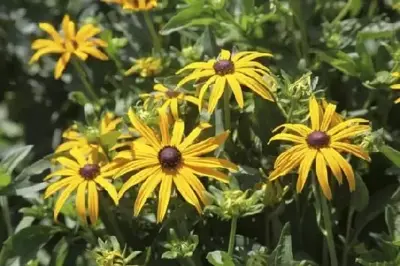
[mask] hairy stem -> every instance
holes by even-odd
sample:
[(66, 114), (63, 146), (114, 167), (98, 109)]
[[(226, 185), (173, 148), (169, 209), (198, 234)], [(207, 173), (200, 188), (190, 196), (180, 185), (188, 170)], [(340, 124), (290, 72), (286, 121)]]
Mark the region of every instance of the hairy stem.
[(233, 218), (232, 216), (231, 224), (229, 240), (228, 249), (228, 255), (232, 257), (234, 249), (235, 243), (235, 238), (236, 234), (237, 224), (238, 217), (234, 216)]

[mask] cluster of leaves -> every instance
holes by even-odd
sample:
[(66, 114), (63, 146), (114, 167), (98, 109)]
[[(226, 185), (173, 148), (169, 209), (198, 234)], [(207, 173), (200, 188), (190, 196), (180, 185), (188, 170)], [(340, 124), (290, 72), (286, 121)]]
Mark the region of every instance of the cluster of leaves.
[[(210, 188), (214, 202), (205, 210), (215, 215), (196, 216), (193, 210), (179, 205), (162, 225), (156, 225), (151, 214), (133, 220), (129, 203), (117, 210), (104, 208), (100, 212), (113, 218), (101, 228), (92, 229), (78, 226), (72, 202), (62, 209), (65, 224), (52, 222), (52, 202), (43, 200), (40, 192), (46, 185), (42, 180), (44, 171), (50, 168), (49, 155), (60, 140), (60, 132), (75, 120), (93, 120), (93, 108), (83, 93), (78, 74), (69, 68), (61, 80), (54, 80), (52, 74), (55, 61), (52, 57), (45, 58), (41, 66), (28, 67), (31, 41), (39, 34), (37, 22), (50, 21), (57, 25), (64, 14), (69, 13), (78, 20), (94, 21), (105, 28), (101, 38), (109, 43), (106, 51), (111, 60), (107, 62), (87, 61), (88, 76), (109, 109), (120, 115), (137, 100), (139, 93), (151, 91), (153, 79), (139, 76), (125, 77), (123, 72), (131, 66), (131, 58), (152, 56), (152, 36), (146, 32), (142, 13), (125, 13), (100, 1), (73, 0), (21, 1), (0, 2), (0, 81), (0, 179), (0, 204), (2, 213), (0, 239), (4, 243), (0, 253), (0, 265), (91, 265), (96, 261), (105, 265), (133, 264), (142, 265), (216, 265), (220, 266), (243, 265), (326, 265), (326, 248), (324, 244), (324, 227), (319, 223), (321, 215), (312, 203), (310, 190), (298, 196), (287, 178), (282, 184), (268, 184), (260, 190), (256, 186), (266, 178), (258, 169), (270, 169), (280, 147), (267, 144), (272, 128), (290, 118), (294, 121), (304, 119), (305, 109), (300, 106), (293, 110), (293, 103), (306, 99), (308, 92), (323, 93), (348, 117), (363, 116), (368, 117), (376, 131), (364, 145), (381, 153), (373, 153), (371, 165), (353, 164), (357, 174), (357, 190), (351, 194), (343, 187), (336, 187), (334, 199), (331, 203), (335, 243), (339, 254), (348, 265), (400, 265), (400, 193), (398, 187), (400, 160), (400, 121), (397, 117), (400, 105), (395, 106), (390, 86), (395, 80), (390, 73), (399, 70), (400, 50), (398, 39), (399, 1), (260, 0), (179, 0), (159, 1), (161, 7), (150, 12), (163, 41), (162, 70), (156, 78), (166, 84), (177, 84), (172, 76), (177, 68), (188, 63), (217, 55), (220, 47), (273, 52), (274, 57), (270, 67), (277, 77), (276, 87), (281, 111), (276, 105), (258, 98), (246, 97), (245, 110), (232, 109), (232, 141), (224, 149), (242, 168), (228, 188)], [(234, 257), (227, 253), (229, 230), (228, 221), (234, 216), (239, 216)], [(111, 237), (111, 245), (97, 239), (108, 239), (112, 235), (119, 236), (119, 244)], [(196, 119), (189, 111), (184, 118), (188, 124)], [(111, 254), (119, 258), (104, 259)], [(235, 194), (225, 198), (226, 192)], [(33, 144), (24, 147), (21, 143)]]

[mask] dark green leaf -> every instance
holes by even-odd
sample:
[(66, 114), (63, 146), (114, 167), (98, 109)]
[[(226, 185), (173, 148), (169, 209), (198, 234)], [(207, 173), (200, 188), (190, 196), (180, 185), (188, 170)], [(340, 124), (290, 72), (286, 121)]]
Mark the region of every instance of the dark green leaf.
[(0, 166), (0, 187), (4, 187), (8, 185), (11, 181), (11, 177), (10, 174), (7, 173), (6, 169), (4, 169), (4, 168)]
[(368, 189), (363, 180), (357, 173), (356, 175), (356, 188), (355, 190), (351, 195), (350, 205), (356, 210), (360, 212), (365, 209), (368, 205), (369, 201), (369, 193)]
[(72, 91), (74, 92), (70, 92), (68, 96), (69, 100), (82, 106), (86, 105), (85, 104), (90, 102), (87, 98), (83, 92), (79, 91)]
[(206, 258), (210, 264), (214, 265), (215, 266), (235, 266), (235, 265), (232, 259), (226, 252), (222, 251), (214, 251), (208, 253)]
[(283, 228), (281, 232), (281, 235), (278, 243), (276, 247), (273, 252), (272, 252), (268, 258), (268, 263), (267, 265), (275, 266), (284, 265), (290, 265), (293, 261), (292, 247), (292, 243), (290, 231), (290, 224), (286, 223)]
[(379, 148), (380, 152), (382, 153), (398, 167), (400, 167), (400, 152), (394, 149), (389, 146), (385, 145), (381, 145)]
[(204, 54), (209, 56), (211, 57), (215, 57), (217, 56), (219, 52), (218, 49), (218, 45), (217, 45), (215, 36), (210, 27), (206, 27), (201, 37), (201, 45), (203, 48)]
[(352, 58), (348, 55), (340, 51), (334, 54), (321, 51), (316, 51), (317, 56), (318, 55), (319, 59), (331, 65), (331, 66), (348, 75), (357, 77), (359, 75), (356, 64)]
[(57, 244), (54, 248), (52, 253), (51, 258), (49, 265), (50, 266), (61, 266), (65, 265), (65, 261), (68, 253), (68, 243), (65, 238), (62, 238)]

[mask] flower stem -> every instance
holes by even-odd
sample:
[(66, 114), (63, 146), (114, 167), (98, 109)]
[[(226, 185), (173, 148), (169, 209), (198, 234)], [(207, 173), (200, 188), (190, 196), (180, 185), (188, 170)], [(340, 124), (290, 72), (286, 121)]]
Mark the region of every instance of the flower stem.
[(354, 212), (354, 208), (350, 206), (349, 209), (346, 224), (346, 230), (345, 241), (343, 249), (342, 258), (342, 266), (347, 266), (347, 257), (350, 246), (349, 244), (351, 227), (352, 219)]
[(339, 266), (333, 237), (331, 217), (331, 213), (328, 204), (327, 200), (324, 195), (321, 187), (316, 184), (316, 178), (314, 173), (312, 173), (313, 189), (314, 194), (316, 201), (317, 208), (319, 208), (321, 212), (320, 211), (321, 217), (319, 218), (323, 219), (324, 229), (322, 232), (325, 237), (327, 242), (330, 260), (330, 266)]
[(332, 24), (339, 22), (344, 18), (350, 9), (350, 8), (352, 5), (353, 0), (348, 0), (348, 1), (344, 7), (334, 19), (332, 22)]
[(227, 250), (228, 255), (232, 257), (234, 249), (235, 243), (235, 238), (236, 234), (237, 224), (238, 217), (234, 216), (233, 215), (231, 222), (230, 236), (229, 237), (228, 252)]
[(111, 210), (110, 201), (102, 194), (100, 194), (100, 199), (99, 201), (101, 206), (102, 212), (100, 212), (101, 218), (106, 228), (108, 227), (108, 228), (112, 229), (112, 233), (115, 234), (116, 237), (118, 241), (121, 245), (125, 245), (126, 242), (123, 234), (119, 227), (118, 223), (115, 217), (115, 214), (111, 212)]
[(87, 95), (97, 104), (101, 103), (97, 95), (94, 90), (93, 86), (91, 84), (88, 80), (87, 75), (85, 71), (81, 65), (77, 60), (71, 60), (73, 65), (79, 76), (86, 90)]
[(160, 40), (154, 26), (154, 24), (150, 15), (148, 11), (145, 11), (144, 14), (144, 19), (150, 33), (153, 43), (155, 51), (158, 54), (160, 54), (161, 50), (161, 45)]
[(224, 100), (223, 104), (224, 114), (224, 122), (225, 130), (230, 130), (231, 128), (231, 120), (230, 103), (230, 97), (231, 95), (230, 90), (225, 90), (224, 93)]
[(13, 228), (12, 226), (10, 213), (8, 201), (7, 197), (3, 196), (1, 196), (0, 199), (0, 203), (4, 220), (6, 226), (7, 234), (9, 237), (12, 236), (13, 232)]

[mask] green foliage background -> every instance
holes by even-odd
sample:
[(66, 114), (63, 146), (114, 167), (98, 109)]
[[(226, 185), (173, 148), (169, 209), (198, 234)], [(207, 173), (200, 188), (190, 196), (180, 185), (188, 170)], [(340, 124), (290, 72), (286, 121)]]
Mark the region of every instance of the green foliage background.
[[(358, 174), (357, 192), (350, 196), (346, 186), (336, 187), (334, 222), (335, 243), (339, 254), (344, 252), (343, 243), (349, 223), (351, 227), (347, 241), (352, 243), (346, 253), (350, 265), (373, 265), (400, 265), (400, 196), (398, 192), (400, 135), (400, 105), (393, 105), (394, 95), (389, 86), (396, 81), (389, 73), (399, 70), (400, 46), (398, 41), (400, 25), (398, 7), (400, 2), (393, 0), (270, 0), (163, 0), (159, 9), (152, 11), (152, 16), (162, 37), (164, 68), (158, 80), (174, 83), (172, 76), (176, 70), (189, 62), (217, 55), (220, 47), (228, 49), (270, 51), (275, 57), (266, 63), (280, 80), (282, 106), (289, 103), (290, 96), (285, 89), (309, 71), (316, 91), (322, 90), (329, 101), (338, 103), (338, 109), (348, 116), (362, 116), (371, 120), (374, 130), (382, 129), (379, 136), (387, 145), (379, 144), (380, 152), (372, 153), (372, 163), (368, 165), (358, 162), (353, 164)], [(88, 59), (87, 66), (92, 83), (102, 97), (108, 99), (107, 107), (122, 116), (125, 107), (135, 103), (139, 92), (151, 91), (153, 80), (136, 77), (124, 77), (121, 73), (131, 65), (130, 58), (151, 56), (153, 47), (149, 33), (145, 29), (143, 16), (139, 13), (132, 15), (120, 12), (117, 6), (109, 5), (96, 0), (14, 0), (0, 2), (0, 158), (0, 192), (3, 217), (0, 221), (0, 241), (4, 242), (0, 255), (0, 266), (17, 257), (21, 266), (33, 259), (30, 265), (91, 265), (86, 243), (97, 244), (97, 238), (116, 234), (107, 224), (105, 230), (92, 231), (51, 224), (52, 210), (49, 203), (43, 203), (40, 192), (46, 185), (41, 181), (48, 166), (48, 156), (59, 142), (61, 132), (75, 120), (83, 121), (88, 117), (84, 110), (85, 99), (78, 93), (82, 88), (79, 78), (72, 68), (68, 68), (62, 80), (53, 80), (54, 57), (48, 56), (41, 59), (40, 65), (28, 66), (31, 54), (31, 42), (39, 36), (38, 22), (47, 21), (58, 26), (64, 14), (68, 13), (77, 21), (94, 21), (107, 30), (101, 37), (112, 44), (107, 51), (112, 59), (106, 63)], [(197, 265), (280, 265), (298, 265), (304, 259), (304, 265), (326, 265), (326, 250), (314, 207), (307, 194), (303, 192), (299, 199), (303, 207), (299, 223), (294, 202), (289, 197), (278, 206), (265, 208), (262, 212), (239, 220), (237, 234), (238, 251), (233, 259), (220, 250), (226, 250), (229, 233), (229, 222), (213, 218), (199, 219), (191, 209), (181, 209), (188, 214), (184, 228), (172, 220), (160, 226), (142, 221), (117, 220), (119, 226), (129, 249), (143, 251), (136, 259), (139, 265), (189, 265), (185, 258), (160, 261), (165, 242), (170, 241), (168, 228), (176, 228), (179, 239), (199, 243), (193, 255)], [(245, 166), (246, 171), (236, 176), (241, 189), (251, 188), (262, 180), (258, 168), (270, 169), (280, 147), (267, 144), (273, 128), (286, 120), (275, 105), (255, 97), (250, 99), (249, 108), (242, 112), (232, 109), (235, 145), (226, 147), (234, 163)], [(122, 211), (124, 215), (131, 216), (131, 206)], [(63, 213), (73, 217), (73, 207)], [(189, 236), (191, 231), (199, 238)], [(165, 255), (174, 258), (174, 252)], [(153, 257), (150, 261), (145, 260), (148, 255)], [(349, 210), (353, 211), (349, 222)]]

